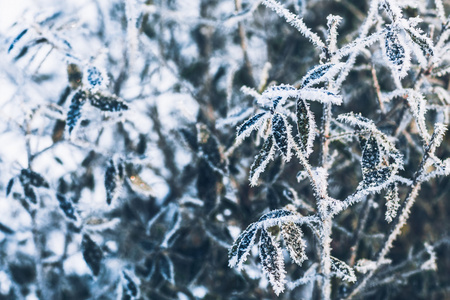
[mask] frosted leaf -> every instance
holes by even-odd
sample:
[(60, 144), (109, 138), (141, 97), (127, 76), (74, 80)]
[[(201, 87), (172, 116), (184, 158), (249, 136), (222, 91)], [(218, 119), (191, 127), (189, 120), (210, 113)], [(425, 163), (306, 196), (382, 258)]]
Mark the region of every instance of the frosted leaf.
[(67, 199), (64, 195), (58, 193), (56, 196), (59, 203), (60, 207), (66, 216), (67, 217), (75, 221), (77, 220), (77, 217), (75, 213), (75, 210), (71, 201)]
[(159, 268), (160, 272), (164, 279), (168, 281), (173, 284), (175, 284), (174, 269), (173, 262), (167, 255), (163, 254), (160, 256), (159, 263)]
[(308, 85), (313, 85), (317, 79), (319, 79), (325, 75), (328, 70), (335, 64), (323, 64), (315, 67), (311, 70), (304, 76), (302, 80), (301, 87), (308, 87)]
[(427, 110), (426, 107), (426, 101), (423, 95), (419, 92), (410, 89), (407, 100), (410, 106), (411, 110), (416, 122), (420, 135), (425, 141), (429, 141), (430, 136), (426, 128), (425, 114)]
[(380, 169), (369, 172), (363, 174), (363, 181), (362, 188), (370, 188), (379, 187), (383, 185), (388, 182), (388, 180), (392, 177), (393, 173), (391, 167), (385, 167)]
[(413, 42), (419, 46), (424, 56), (433, 56), (434, 52), (433, 47), (434, 49), (432, 40), (420, 32), (416, 29), (412, 27), (408, 27), (410, 28), (405, 28), (405, 30), (408, 34)]
[(400, 78), (405, 77), (409, 68), (410, 54), (408, 49), (408, 52), (399, 37), (398, 33), (391, 29), (386, 32), (385, 39), (385, 43), (384, 45), (385, 49), (385, 53), (391, 65), (391, 67), (395, 72), (396, 76)]
[(277, 107), (285, 104), (287, 98), (293, 97), (297, 97), (298, 90), (292, 85), (280, 84), (282, 85), (272, 86), (266, 89), (258, 99), (258, 104), (264, 107), (269, 105), (273, 112)]
[(265, 112), (262, 113), (259, 113), (245, 121), (237, 130), (236, 141), (239, 142), (250, 135), (252, 131), (261, 126), (261, 125), (265, 118), (262, 117), (267, 113)]
[(339, 115), (337, 119), (338, 121), (347, 123), (353, 126), (356, 126), (362, 129), (367, 129), (372, 131), (376, 131), (377, 130), (375, 125), (372, 120), (362, 116), (361, 114), (354, 114), (352, 111), (351, 113), (343, 114)]
[(251, 186), (256, 186), (260, 175), (265, 169), (267, 165), (274, 157), (275, 149), (273, 142), (273, 136), (269, 135), (265, 141), (262, 148), (259, 153), (256, 157), (250, 169), (250, 173), (249, 178)]
[(232, 247), (229, 252), (229, 267), (235, 267), (239, 270), (241, 270), (243, 266), (242, 265), (245, 261), (254, 243), (256, 234), (259, 228), (255, 223), (251, 223), (244, 232), (242, 232), (238, 238), (234, 243)]
[(27, 184), (22, 184), (23, 188), (24, 194), (27, 200), (35, 204), (37, 203), (37, 196), (35, 190), (31, 185)]
[(308, 104), (302, 99), (298, 99), (297, 102), (296, 117), (297, 115), (297, 127), (300, 140), (300, 145), (303, 152), (308, 156), (312, 151), (313, 144), (315, 137), (315, 125), (314, 116), (310, 109)]
[(282, 235), (290, 255), (291, 259), (297, 264), (301, 266), (303, 262), (307, 259), (306, 250), (306, 244), (302, 237), (303, 237), (303, 233), (300, 227), (293, 222), (289, 222), (282, 225), (281, 230), (282, 228)]
[(377, 140), (374, 136), (375, 135), (371, 135), (368, 140), (364, 143), (364, 147), (362, 153), (362, 159), (361, 161), (363, 173), (366, 173), (372, 171), (378, 167), (381, 161), (381, 155), (379, 147)]
[(11, 178), (8, 182), (6, 189), (6, 197), (8, 197), (11, 191), (15, 181), (15, 180), (14, 176), (13, 178)]
[(27, 185), (29, 184), (36, 187), (40, 187), (49, 188), (49, 184), (43, 177), (43, 176), (31, 170), (27, 169), (22, 169), (19, 178), (22, 184)]
[(342, 280), (353, 283), (356, 282), (356, 276), (353, 269), (344, 262), (332, 256), (331, 257), (331, 269), (335, 272), (338, 277), (342, 278)]
[(122, 271), (123, 279), (123, 285), (122, 283), (123, 288), (123, 292), (127, 295), (132, 299), (138, 298), (139, 292), (139, 288), (137, 284), (133, 278), (128, 274), (124, 271)]
[(291, 157), (291, 147), (288, 132), (289, 128), (285, 120), (281, 114), (276, 113), (272, 118), (272, 132), (274, 140), (278, 148), (281, 152), (285, 161), (289, 161)]
[(69, 133), (70, 134), (73, 130), (81, 116), (81, 110), (86, 101), (86, 95), (84, 91), (78, 91), (73, 97), (71, 101), (71, 106), (70, 104), (69, 110), (67, 114), (67, 120), (66, 122), (68, 127)]
[(19, 33), (10, 45), (8, 49), (8, 52), (9, 54), (14, 47), (17, 42), (27, 33), (28, 29), (25, 29)]
[(342, 102), (342, 97), (334, 93), (324, 89), (305, 88), (298, 91), (298, 97), (302, 98), (303, 99), (317, 101), (323, 103), (329, 103), (337, 105), (340, 105)]
[(90, 104), (95, 107), (101, 110), (101, 111), (116, 112), (124, 111), (129, 109), (127, 104), (122, 100), (116, 96), (112, 95), (108, 95), (101, 93), (97, 93), (89, 95)]
[(386, 208), (387, 208), (385, 216), (385, 220), (390, 224), (397, 215), (398, 210), (400, 206), (400, 199), (398, 193), (399, 193), (397, 184), (395, 184), (389, 188), (385, 196), (386, 202)]
[(103, 253), (99, 246), (91, 239), (88, 235), (84, 234), (82, 240), (81, 248), (84, 259), (89, 267), (92, 271), (95, 276), (99, 274), (103, 257)]
[(303, 88), (307, 88), (322, 82), (331, 80), (340, 70), (344, 64), (341, 63), (337, 64), (333, 64), (329, 63), (325, 64), (319, 65), (308, 71), (306, 75), (302, 77), (301, 86)]
[(88, 84), (88, 88), (92, 89), (101, 88), (105, 88), (108, 82), (108, 79), (105, 71), (95, 66), (89, 66), (86, 70), (84, 82)]
[(273, 239), (269, 233), (264, 229), (262, 229), (261, 234), (259, 245), (261, 262), (262, 263), (263, 271), (268, 278), (273, 288), (276, 295), (278, 295), (284, 291), (285, 277), (285, 273), (283, 255), (281, 250), (277, 243)]
[(122, 185), (122, 179), (119, 175), (114, 162), (112, 159), (110, 159), (106, 168), (105, 173), (105, 179), (106, 199), (108, 205), (110, 204), (118, 198), (120, 194)]

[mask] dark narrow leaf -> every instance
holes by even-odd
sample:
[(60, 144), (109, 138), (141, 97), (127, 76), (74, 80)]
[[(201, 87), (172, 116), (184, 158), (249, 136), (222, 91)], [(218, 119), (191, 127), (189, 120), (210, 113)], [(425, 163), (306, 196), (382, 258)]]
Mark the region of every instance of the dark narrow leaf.
[(256, 114), (256, 115), (247, 120), (238, 128), (237, 133), (237, 137), (240, 137), (241, 135), (248, 136), (255, 128), (258, 122), (266, 113), (264, 112), (262, 113)]
[(405, 28), (405, 30), (409, 35), (414, 43), (416, 43), (420, 48), (425, 56), (429, 56), (429, 55), (433, 56), (434, 52), (433, 50), (432, 41), (426, 37), (419, 34), (413, 30), (408, 30), (410, 29)]
[(385, 46), (386, 50), (386, 54), (389, 60), (395, 65), (399, 66), (397, 70), (401, 70), (403, 64), (405, 60), (405, 49), (400, 43), (399, 39), (397, 35), (394, 31), (390, 30), (386, 33)]
[(318, 66), (317, 66), (311, 70), (304, 76), (302, 80), (301, 87), (307, 87), (310, 82), (320, 78), (324, 76), (330, 68), (334, 66), (334, 64), (323, 64)]
[(390, 167), (385, 167), (378, 170), (376, 170), (363, 174), (363, 188), (373, 187), (377, 187), (382, 185), (387, 182), (390, 177), (391, 177), (392, 171)]
[(285, 121), (281, 115), (277, 113), (272, 117), (272, 132), (276, 145), (283, 155), (283, 156), (286, 160), (289, 156), (289, 143), (288, 138), (287, 127)]
[(6, 197), (8, 197), (11, 191), (14, 184), (15, 179), (14, 177), (10, 179), (7, 185), (6, 190)]
[(363, 174), (364, 173), (370, 172), (376, 169), (379, 165), (381, 161), (381, 155), (378, 143), (376, 138), (372, 135), (371, 135), (369, 139), (364, 143), (364, 147), (362, 153), (362, 162), (361, 160)]
[(260, 252), (260, 256), (263, 269), (264, 272), (269, 279), (269, 281), (273, 287), (274, 291), (277, 295), (284, 291), (285, 277), (285, 273), (283, 257), (281, 250), (266, 230), (262, 228), (259, 246)]
[(13, 234), (14, 232), (14, 230), (0, 222), (0, 231), (6, 234)]
[(27, 33), (28, 29), (24, 29), (13, 41), (9, 47), (8, 49), (8, 53), (10, 53), (10, 52), (14, 47), (17, 42)]
[(113, 200), (116, 196), (118, 191), (117, 177), (117, 173), (115, 165), (113, 159), (109, 160), (109, 161), (105, 171), (105, 179), (104, 184), (105, 182), (106, 196), (107, 203), (109, 206)]
[(29, 184), (36, 187), (42, 187), (49, 188), (49, 185), (47, 181), (39, 174), (35, 172), (28, 169), (22, 169), (21, 171), (20, 178), (21, 182)]
[(164, 278), (166, 280), (173, 284), (175, 283), (174, 280), (174, 268), (173, 264), (171, 260), (168, 256), (163, 254), (163, 255), (160, 256), (159, 265), (159, 267), (161, 274)]
[(103, 111), (116, 112), (128, 110), (128, 105), (122, 101), (122, 100), (115, 96), (109, 95), (105, 95), (98, 93), (97, 94), (91, 95), (89, 98), (91, 105)]
[(255, 158), (255, 160), (252, 165), (250, 169), (249, 179), (252, 186), (255, 186), (260, 175), (265, 169), (270, 160), (273, 158), (274, 151), (273, 144), (273, 136), (269, 135), (267, 139), (265, 141), (262, 148), (259, 153)]
[(82, 252), (83, 256), (87, 264), (90, 268), (95, 276), (99, 274), (103, 257), (103, 253), (99, 246), (91, 239), (88, 235), (84, 234), (82, 240), (82, 246), (81, 244)]
[(23, 46), (25, 47), (22, 47), (18, 55), (15, 56), (14, 59), (16, 61), (18, 60), (27, 54), (28, 52), (29, 47), (27, 46)]
[(123, 288), (125, 292), (125, 293), (134, 298), (138, 297), (139, 289), (137, 285), (129, 275), (124, 271), (122, 272), (125, 283), (123, 284)]
[(254, 223), (249, 225), (245, 231), (241, 233), (241, 234), (235, 242), (229, 252), (229, 267), (236, 267), (241, 270), (243, 262), (245, 262), (246, 258), (254, 243), (255, 237), (258, 230), (258, 226)]
[(195, 127), (191, 128), (190, 128), (187, 127), (179, 129), (180, 133), (188, 145), (192, 150), (197, 151), (198, 147), (197, 134), (196, 129)]
[(313, 116), (306, 101), (302, 99), (297, 99), (297, 108), (296, 112), (297, 118), (297, 125), (301, 148), (304, 152), (308, 154), (312, 150), (312, 146), (315, 136), (313, 124), (314, 121)]
[(86, 99), (86, 95), (84, 91), (78, 91), (73, 97), (71, 101), (71, 105), (70, 105), (66, 123), (69, 129), (68, 129), (70, 134), (71, 133), (81, 116), (81, 111), (82, 107), (85, 103)]
[(26, 196), (27, 200), (35, 204), (37, 203), (37, 196), (35, 192), (33, 187), (31, 185), (27, 184), (23, 184), (24, 195)]
[(58, 193), (56, 196), (58, 201), (59, 201), (60, 208), (61, 208), (66, 216), (71, 219), (75, 221), (77, 220), (77, 218), (75, 214), (75, 210), (71, 201), (70, 201), (63, 195)]

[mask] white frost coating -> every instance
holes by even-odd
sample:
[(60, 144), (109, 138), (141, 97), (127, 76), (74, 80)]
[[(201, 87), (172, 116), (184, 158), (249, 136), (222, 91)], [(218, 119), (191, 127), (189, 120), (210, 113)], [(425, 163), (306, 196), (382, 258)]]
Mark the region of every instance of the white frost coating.
[(423, 270), (437, 271), (437, 256), (432, 245), (425, 243), (424, 245), (428, 254), (430, 257), (429, 259), (422, 264), (420, 268)]
[(192, 288), (192, 292), (194, 296), (200, 299), (203, 299), (208, 292), (208, 289), (206, 287), (202, 286), (197, 286)]
[(306, 88), (298, 91), (298, 96), (301, 98), (309, 100), (317, 101), (323, 103), (329, 103), (337, 105), (340, 105), (342, 102), (342, 97), (331, 92), (326, 90), (320, 89), (314, 89)]
[(423, 95), (419, 92), (414, 91), (410, 89), (409, 94), (407, 99), (414, 117), (416, 121), (417, 127), (418, 127), (420, 136), (428, 143), (430, 139), (430, 135), (427, 130), (426, 127), (425, 115), (427, 110), (426, 105), (426, 101)]
[(332, 264), (331, 265), (332, 269), (336, 274), (336, 275), (344, 280), (352, 283), (356, 282), (356, 276), (353, 269), (344, 262), (334, 257), (331, 257)]
[(277, 13), (281, 17), (285, 18), (287, 22), (298, 30), (302, 34), (307, 38), (317, 47), (321, 50), (326, 47), (325, 45), (318, 35), (310, 30), (303, 21), (303, 20), (287, 10), (277, 1), (273, 0), (264, 0), (262, 3)]
[(327, 16), (327, 21), (328, 31), (327, 42), (329, 49), (330, 52), (333, 53), (337, 50), (337, 37), (338, 35), (337, 28), (343, 19), (342, 17), (331, 14)]
[(12, 283), (7, 274), (2, 270), (0, 272), (0, 295), (7, 295), (9, 292), (12, 286)]

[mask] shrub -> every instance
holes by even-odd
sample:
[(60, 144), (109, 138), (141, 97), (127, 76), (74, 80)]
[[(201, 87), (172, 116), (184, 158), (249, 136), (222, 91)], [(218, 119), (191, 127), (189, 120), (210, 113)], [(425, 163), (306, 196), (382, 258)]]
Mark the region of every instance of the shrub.
[(416, 1), (373, 0), (369, 1), (240, 1), (123, 1), (51, 2), (43, 11), (33, 2), (25, 15), (2, 33), (2, 97), (0, 171), (3, 176), (0, 227), (0, 294), (2, 299), (319, 299), (397, 299), (402, 298), (439, 299), (448, 297), (449, 241), (447, 190), (450, 167), (447, 128), (449, 113), (450, 18), (445, 16), (450, 8), (438, 0), (426, 4)]

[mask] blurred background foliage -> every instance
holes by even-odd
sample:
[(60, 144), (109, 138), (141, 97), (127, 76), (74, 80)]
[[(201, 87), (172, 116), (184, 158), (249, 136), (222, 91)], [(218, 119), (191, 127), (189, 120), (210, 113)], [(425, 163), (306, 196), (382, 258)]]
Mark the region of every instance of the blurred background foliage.
[[(318, 293), (312, 285), (300, 286), (276, 297), (257, 265), (258, 259), (250, 259), (246, 271), (242, 273), (228, 267), (228, 249), (237, 235), (269, 209), (277, 209), (295, 201), (294, 191), (305, 205), (298, 210), (305, 215), (316, 209), (309, 183), (295, 179), (301, 166), (295, 161), (285, 164), (278, 157), (268, 167), (258, 187), (250, 187), (247, 179), (250, 166), (259, 148), (257, 139), (248, 140), (233, 150), (236, 126), (222, 121), (227, 116), (254, 105), (253, 100), (239, 91), (243, 84), (261, 91), (271, 83), (296, 83), (311, 68), (319, 63), (319, 53), (292, 27), (270, 10), (246, 0), (150, 1), (48, 1), (24, 7), (20, 19), (0, 34), (2, 59), (0, 65), (2, 90), (0, 120), (1, 152), (0, 299), (316, 299)], [(449, 178), (438, 178), (423, 186), (408, 223), (389, 256), (398, 267), (382, 271), (376, 279), (400, 274), (387, 283), (369, 287), (364, 299), (446, 299), (450, 297), (449, 205), (448, 200)], [(384, 220), (384, 194), (373, 196), (340, 214), (333, 229), (333, 256), (353, 265), (356, 258), (372, 258), (390, 227)], [(361, 56), (342, 87), (344, 105), (334, 108), (336, 114), (353, 111), (375, 121), (381, 130), (391, 132), (397, 129), (404, 110), (394, 110), (392, 115), (380, 115), (372, 74), (374, 67), (382, 92), (394, 89), (389, 71), (369, 53)], [(326, 17), (330, 14), (342, 16), (337, 45), (343, 45), (355, 38), (368, 10), (368, 1), (293, 1), (282, 1), (287, 8), (303, 17), (306, 24), (322, 37), (326, 35)], [(335, 141), (331, 147), (339, 152), (338, 165), (329, 179), (331, 196), (341, 199), (353, 192), (361, 178), (360, 163), (351, 154), (360, 152), (359, 144)], [(85, 103), (73, 132), (68, 133), (68, 118), (77, 91), (89, 89), (86, 72), (97, 66), (107, 84), (88, 93), (98, 93), (104, 101), (122, 101), (130, 108), (115, 112), (104, 111)], [(400, 175), (411, 178), (421, 160), (420, 138), (411, 124), (396, 142), (407, 163)], [(418, 268), (414, 258), (424, 251), (424, 242), (436, 245), (438, 271), (399, 275)], [(286, 266), (289, 279), (299, 279), (316, 259), (317, 240), (306, 227), (308, 260), (302, 268), (288, 262)], [(26, 185), (20, 174), (23, 169), (36, 171), (48, 182), (48, 186)], [(335, 279), (332, 297), (341, 298), (350, 287)], [(439, 150), (439, 157), (450, 156), (448, 134)], [(446, 74), (438, 83), (448, 92), (450, 79)], [(314, 103), (310, 106), (319, 121), (322, 107)], [(417, 16), (420, 9), (408, 8), (407, 15)], [(310, 161), (319, 161), (317, 145)], [(394, 98), (394, 105), (405, 106), (405, 100)], [(426, 2), (421, 7), (431, 9), (434, 4)], [(414, 74), (404, 81), (414, 84)], [(427, 116), (433, 121), (436, 117), (431, 110)], [(422, 15), (427, 22), (434, 15)], [(70, 219), (70, 207), (77, 216)], [(5, 196), (11, 178), (10, 194)], [(112, 202), (107, 205), (107, 192)]]

